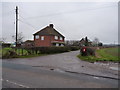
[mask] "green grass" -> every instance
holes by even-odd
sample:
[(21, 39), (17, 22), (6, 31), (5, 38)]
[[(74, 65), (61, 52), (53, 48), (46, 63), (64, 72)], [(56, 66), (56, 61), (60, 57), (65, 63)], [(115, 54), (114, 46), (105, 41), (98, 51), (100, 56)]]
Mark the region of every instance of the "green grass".
[(90, 61), (88, 62), (101, 61), (108, 61), (119, 62), (120, 60), (120, 56), (119, 58), (120, 54), (120, 48), (103, 48), (105, 49), (100, 49), (95, 52), (99, 55), (99, 57), (93, 56), (84, 56), (78, 55), (77, 57), (83, 60)]
[(107, 60), (118, 61), (120, 60), (119, 53), (120, 55), (120, 48), (104, 48), (106, 49), (101, 49), (96, 51), (100, 56), (102, 58)]
[[(17, 53), (15, 54), (22, 55), (22, 49), (18, 49), (16, 50), (12, 48), (2, 48), (0, 51), (0, 55), (2, 52), (2, 55), (4, 55), (9, 51), (13, 51)], [(25, 50), (23, 50), (23, 55), (27, 54), (28, 52)]]
[(9, 50), (12, 50), (12, 48), (4, 48), (2, 49), (1, 47), (0, 53), (1, 55), (5, 55)]
[[(22, 49), (17, 49), (16, 51), (14, 50), (17, 54), (18, 55), (22, 55)], [(23, 55), (27, 55), (28, 54), (27, 50), (23, 49)]]
[[(23, 49), (22, 51), (22, 49), (18, 49), (8, 48), (3, 48), (1, 49), (0, 50), (0, 56), (2, 56), (4, 58), (29, 58), (33, 57), (42, 56), (46, 54), (29, 54), (27, 50)], [(12, 56), (9, 55), (9, 51), (13, 51), (16, 52), (17, 55), (12, 57)]]
[(89, 61), (89, 62), (93, 62), (97, 60), (97, 58), (93, 56), (84, 56), (78, 55), (76, 56), (82, 60)]

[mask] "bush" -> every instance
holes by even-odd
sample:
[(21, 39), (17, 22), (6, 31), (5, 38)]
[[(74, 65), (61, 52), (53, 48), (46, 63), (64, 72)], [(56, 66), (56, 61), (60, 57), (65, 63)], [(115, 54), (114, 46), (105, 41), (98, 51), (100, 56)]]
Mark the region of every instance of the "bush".
[(87, 48), (87, 52), (89, 56), (90, 55), (95, 56), (95, 49), (91, 48)]
[(68, 50), (68, 48), (62, 47), (38, 47), (34, 50), (36, 50), (40, 51), (41, 54), (47, 54), (58, 53), (67, 52)]
[(11, 50), (10, 50), (3, 55), (2, 56), (3, 60), (5, 58), (13, 58), (17, 57), (17, 56), (16, 52), (15, 52)]
[(3, 49), (4, 53), (2, 53), (2, 58), (13, 58), (21, 56), (33, 55), (38, 54), (49, 54), (60, 53), (72, 51), (80, 49), (78, 48), (80, 47), (72, 46), (68, 46), (70, 47), (64, 46), (66, 47), (39, 47), (25, 48), (12, 48), (6, 49), (8, 48)]
[(89, 56), (90, 55), (95, 56), (95, 49), (90, 47), (82, 47), (80, 50), (81, 55), (84, 56)]
[(78, 50), (81, 49), (77, 46), (71, 46), (70, 49), (72, 51)]
[(80, 48), (78, 47), (34, 47), (30, 49), (35, 50), (36, 54), (39, 54), (37, 53), (38, 51), (42, 54), (47, 54), (60, 53), (71, 51), (78, 50)]

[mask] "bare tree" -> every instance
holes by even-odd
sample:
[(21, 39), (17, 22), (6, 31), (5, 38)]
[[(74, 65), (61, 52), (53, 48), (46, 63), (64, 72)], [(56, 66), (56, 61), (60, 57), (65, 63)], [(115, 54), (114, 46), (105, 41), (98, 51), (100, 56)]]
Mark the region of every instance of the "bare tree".
[[(17, 43), (19, 44), (23, 42), (24, 37), (22, 32), (21, 32), (19, 33), (18, 34)], [(16, 36), (17, 35), (13, 35), (12, 37), (15, 42)]]
[(75, 40), (66, 40), (65, 42), (66, 46), (79, 46), (79, 41)]
[(0, 37), (0, 42), (3, 43), (5, 43), (6, 39), (7, 38), (2, 37), (1, 39)]

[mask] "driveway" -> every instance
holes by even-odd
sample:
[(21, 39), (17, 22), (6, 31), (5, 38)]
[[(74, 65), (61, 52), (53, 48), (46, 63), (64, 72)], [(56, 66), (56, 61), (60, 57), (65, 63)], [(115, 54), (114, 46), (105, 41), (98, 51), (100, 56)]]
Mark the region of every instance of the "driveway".
[(49, 55), (37, 57), (29, 58), (25, 58), (9, 59), (5, 59), (2, 61), (6, 62), (20, 64), (28, 65), (32, 65), (33, 67), (46, 69), (55, 70), (59, 71), (60, 72), (64, 71), (74, 73), (81, 73), (89, 75), (93, 75), (97, 77), (98, 76), (99, 78), (99, 76), (110, 78), (118, 79), (118, 69), (114, 69), (117, 68), (118, 68), (118, 64), (112, 63), (102, 64), (104, 63), (91, 63), (84, 61), (83, 61), (76, 57), (79, 53), (79, 51), (73, 51), (64, 53)]

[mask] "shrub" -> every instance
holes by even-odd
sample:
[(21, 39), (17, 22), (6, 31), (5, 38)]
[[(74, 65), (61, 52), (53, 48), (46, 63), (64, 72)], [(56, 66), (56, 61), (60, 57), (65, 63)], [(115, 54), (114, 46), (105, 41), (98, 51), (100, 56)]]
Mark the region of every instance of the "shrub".
[(95, 56), (95, 49), (93, 48), (87, 48), (87, 52), (89, 56), (90, 55)]
[(68, 50), (68, 48), (62, 47), (38, 47), (35, 49), (39, 51), (43, 54), (45, 54), (58, 53), (67, 52)]
[(35, 50), (36, 54), (39, 54), (37, 53), (38, 51), (42, 54), (47, 54), (60, 53), (71, 51), (78, 50), (80, 48), (78, 47), (34, 47), (30, 49)]
[(60, 53), (72, 51), (80, 49), (78, 48), (80, 47), (72, 46), (68, 46), (70, 47), (66, 46), (64, 47), (38, 47), (24, 48), (12, 48), (8, 49), (6, 48), (3, 50), (4, 52), (2, 56), (2, 58), (13, 58), (21, 56), (33, 55), (38, 54), (49, 54)]
[(77, 46), (71, 46), (70, 49), (72, 51), (78, 50), (81, 49)]
[(94, 56), (95, 54), (95, 49), (90, 47), (82, 47), (80, 50), (81, 55), (83, 56), (87, 56), (91, 55)]
[(17, 57), (17, 56), (16, 52), (15, 52), (11, 50), (9, 50), (9, 51), (5, 53), (2, 57), (3, 58), (13, 58)]

